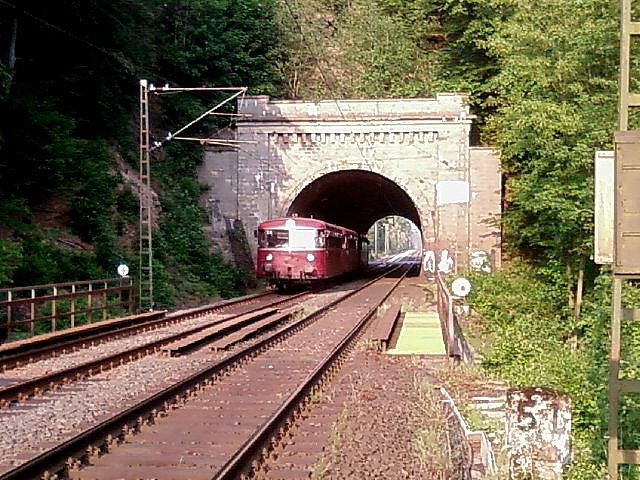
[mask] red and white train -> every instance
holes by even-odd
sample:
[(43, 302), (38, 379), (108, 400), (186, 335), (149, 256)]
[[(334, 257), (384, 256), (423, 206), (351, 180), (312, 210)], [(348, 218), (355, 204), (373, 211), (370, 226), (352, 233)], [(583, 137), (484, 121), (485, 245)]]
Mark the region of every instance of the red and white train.
[(350, 273), (366, 267), (368, 260), (368, 239), (352, 230), (316, 219), (292, 216), (265, 221), (258, 225), (257, 233), (257, 276), (266, 278), (270, 285), (281, 289), (298, 284), (309, 284)]

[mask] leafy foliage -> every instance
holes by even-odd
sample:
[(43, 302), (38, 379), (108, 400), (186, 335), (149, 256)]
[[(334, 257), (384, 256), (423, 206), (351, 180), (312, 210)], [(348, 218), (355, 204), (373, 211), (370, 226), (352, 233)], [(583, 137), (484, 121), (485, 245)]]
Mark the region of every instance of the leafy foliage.
[(425, 48), (415, 32), (424, 32), (422, 23), (413, 23), (404, 13), (411, 11), (419, 18), (419, 2), (415, 2), (414, 8), (394, 8), (389, 2), (372, 0), (335, 1), (307, 0), (303, 1), (287, 1), (279, 16), (289, 51), (288, 62), (280, 66), (288, 82), (288, 95), (297, 98), (390, 98), (402, 96), (425, 96), (433, 93), (433, 69)]
[(592, 169), (594, 149), (610, 145), (615, 118), (616, 66), (615, 11), (605, 9), (602, 1), (595, 0), (587, 2), (538, 2), (535, 8), (528, 2), (514, 2), (517, 6), (512, 15), (502, 23), (488, 43), (488, 53), (496, 58), (501, 71), (490, 80), (494, 91), (499, 93), (497, 111), (488, 119), (489, 129), (503, 153), (503, 168), (508, 177), (507, 191), (509, 206), (505, 218), (508, 237), (514, 247), (535, 252), (540, 260), (558, 259), (562, 261), (572, 255), (588, 255), (591, 251), (592, 221)]
[[(0, 6), (0, 43), (5, 51), (17, 45), (20, 53), (15, 64), (0, 63), (0, 256), (7, 259), (0, 270), (0, 282), (4, 285), (61, 281), (96, 276), (111, 276), (118, 261), (125, 260), (135, 266), (136, 239), (128, 233), (137, 230), (138, 204), (130, 185), (123, 185), (114, 160), (118, 156), (137, 166), (137, 139), (138, 81), (142, 78), (179, 85), (249, 86), (253, 93), (277, 94), (283, 85), (273, 65), (282, 54), (278, 27), (273, 20), (274, 2), (214, 0), (156, 2), (115, 0), (107, 5), (100, 2), (65, 2), (56, 5), (39, 2), (5, 2)], [(163, 303), (168, 306), (180, 296), (230, 295), (242, 288), (242, 275), (209, 250), (208, 243), (201, 232), (202, 213), (197, 206), (200, 190), (194, 179), (200, 151), (190, 148), (171, 148), (152, 162), (160, 174), (153, 182), (163, 201), (159, 243), (163, 248), (156, 267), (156, 291), (165, 293)], [(222, 95), (196, 95), (152, 99), (155, 136), (163, 137), (223, 99)], [(37, 226), (43, 221), (56, 224), (48, 232)], [(201, 129), (212, 129), (217, 123), (202, 123)], [(158, 281), (171, 283), (176, 292)]]
[(574, 433), (574, 461), (567, 478), (575, 479), (600, 478), (605, 466), (603, 436), (605, 427), (607, 350), (606, 327), (608, 323), (605, 277), (600, 277), (598, 288), (588, 300), (583, 314), (590, 321), (578, 345), (573, 347), (569, 341), (572, 331), (571, 314), (564, 304), (564, 287), (540, 276), (536, 270), (525, 264), (516, 262), (512, 267), (491, 275), (474, 275), (470, 303), (479, 314), (484, 335), (493, 339), (482, 352), (485, 357), (481, 364), (495, 375), (507, 379), (513, 385), (551, 387), (570, 394), (572, 401), (572, 426)]

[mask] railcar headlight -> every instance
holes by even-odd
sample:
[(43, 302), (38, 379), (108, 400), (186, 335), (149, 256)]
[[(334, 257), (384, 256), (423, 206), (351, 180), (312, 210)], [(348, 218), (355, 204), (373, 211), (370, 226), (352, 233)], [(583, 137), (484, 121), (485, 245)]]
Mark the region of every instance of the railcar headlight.
[(311, 262), (315, 260), (315, 256), (311, 253), (308, 253), (306, 257), (309, 262)]
[(271, 261), (273, 260), (273, 256), (270, 252), (268, 255), (267, 253), (266, 260), (267, 261)]

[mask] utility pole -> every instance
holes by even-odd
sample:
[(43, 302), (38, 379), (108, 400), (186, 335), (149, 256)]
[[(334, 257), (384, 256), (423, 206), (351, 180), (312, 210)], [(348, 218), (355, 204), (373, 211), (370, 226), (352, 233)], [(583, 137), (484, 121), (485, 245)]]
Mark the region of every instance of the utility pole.
[[(167, 142), (173, 140), (196, 141), (203, 145), (211, 144), (237, 147), (241, 143), (249, 143), (232, 140), (225, 140), (209, 138), (189, 137), (183, 137), (177, 136), (207, 116), (212, 115), (219, 108), (247, 91), (247, 87), (195, 87), (191, 88), (157, 87), (143, 79), (139, 81), (140, 86), (139, 165), (139, 195), (140, 203), (139, 228), (139, 309), (154, 310), (153, 281), (153, 251), (152, 244), (153, 210), (150, 163), (150, 157), (151, 151), (160, 148)], [(149, 93), (160, 94), (166, 93), (189, 92), (195, 91), (228, 91), (233, 93), (224, 100), (206, 111), (173, 133), (168, 133), (163, 141), (150, 144)], [(221, 115), (234, 115), (224, 113)]]

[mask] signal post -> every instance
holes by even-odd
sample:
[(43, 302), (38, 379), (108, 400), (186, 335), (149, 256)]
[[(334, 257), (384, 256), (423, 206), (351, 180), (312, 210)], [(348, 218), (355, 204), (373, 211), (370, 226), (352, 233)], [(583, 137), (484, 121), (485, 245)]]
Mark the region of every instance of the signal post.
[(629, 112), (632, 107), (640, 107), (640, 94), (629, 92), (630, 78), (630, 50), (632, 38), (640, 35), (640, 22), (631, 21), (631, 0), (621, 0), (620, 72), (619, 87), (618, 131), (614, 135), (615, 149), (613, 175), (613, 226), (612, 265), (613, 269), (611, 339), (609, 362), (608, 472), (610, 480), (619, 480), (619, 465), (640, 465), (640, 447), (631, 445), (625, 445), (621, 438), (621, 425), (620, 408), (625, 394), (640, 394), (640, 379), (621, 377), (621, 353), (623, 344), (622, 327), (623, 321), (631, 321), (640, 319), (640, 308), (626, 309), (622, 304), (623, 287), (626, 282), (640, 279), (640, 189), (640, 131), (629, 129)]

